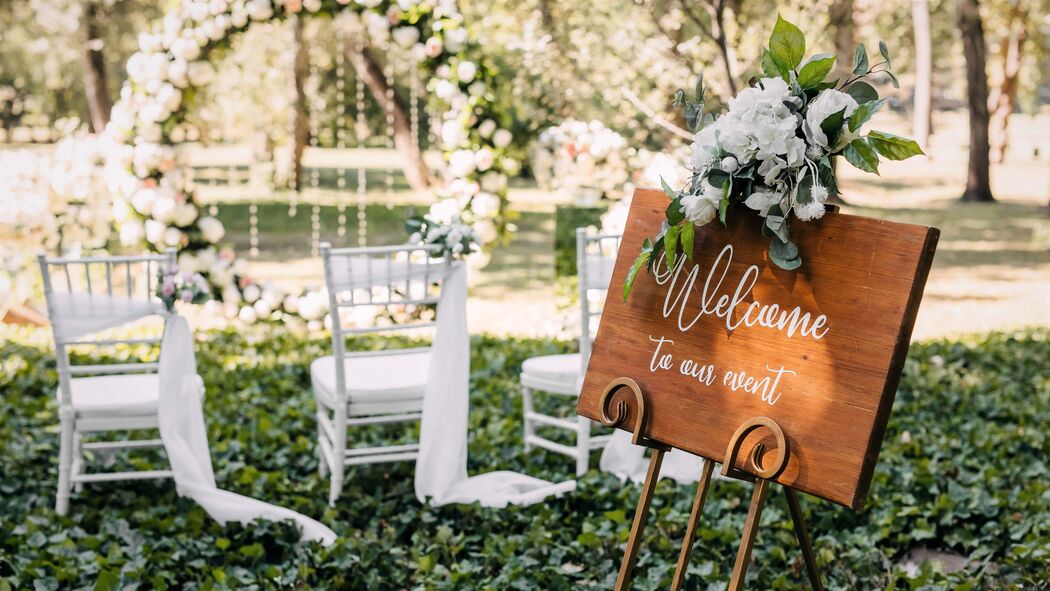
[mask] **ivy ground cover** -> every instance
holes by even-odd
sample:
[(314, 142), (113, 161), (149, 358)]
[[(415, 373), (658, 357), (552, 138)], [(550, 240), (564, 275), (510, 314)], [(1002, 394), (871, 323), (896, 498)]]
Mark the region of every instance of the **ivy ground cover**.
[[(74, 498), (68, 518), (53, 513), (57, 450), (54, 362), (46, 332), (0, 328), (0, 589), (611, 589), (638, 495), (637, 488), (594, 470), (581, 479), (576, 493), (532, 507), (493, 510), (472, 506), (428, 507), (414, 500), (411, 463), (350, 468), (344, 493), (334, 510), (325, 506), (326, 484), (316, 472), (314, 403), (309, 392), (308, 363), (328, 351), (328, 341), (280, 333), (213, 332), (200, 335), (197, 347), (199, 369), (208, 388), (205, 409), (219, 486), (289, 507), (325, 521), (341, 536), (334, 546), (298, 545), (296, 532), (288, 525), (260, 522), (247, 526), (219, 526), (192, 502), (178, 498), (170, 481), (92, 484)], [(858, 513), (809, 498), (802, 500), (828, 589), (1045, 589), (1050, 576), (1050, 440), (1046, 435), (1050, 417), (1050, 330), (916, 344), (911, 350), (866, 509)], [(557, 455), (522, 453), (518, 369), (527, 356), (568, 350), (568, 344), (475, 337), (472, 349), (470, 473), (507, 468), (557, 480), (571, 476), (571, 462)], [(750, 484), (718, 481), (710, 492), (686, 589), (725, 589), (750, 495)], [(665, 481), (659, 485), (635, 578), (635, 589), (667, 589), (695, 489)], [(804, 572), (783, 497), (774, 493), (766, 509), (749, 573), (749, 589), (805, 589)], [(903, 569), (901, 557), (919, 548), (959, 554), (968, 566), (948, 575), (931, 566)], [(359, 436), (370, 441), (400, 437), (400, 431), (368, 431)], [(116, 462), (144, 462), (142, 458), (117, 458)]]

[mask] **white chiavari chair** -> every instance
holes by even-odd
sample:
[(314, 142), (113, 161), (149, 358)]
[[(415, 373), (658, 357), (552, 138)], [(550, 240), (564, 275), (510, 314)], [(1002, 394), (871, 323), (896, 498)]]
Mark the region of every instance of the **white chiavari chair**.
[[(348, 429), (361, 426), (420, 421), (431, 354), (431, 346), (347, 351), (347, 337), (381, 336), (395, 333), (422, 339), (433, 336), (436, 325), (436, 309), (444, 282), (451, 268), (448, 259), (435, 257), (435, 247), (407, 245), (382, 247), (334, 248), (324, 242), (320, 246), (328, 292), (333, 354), (316, 360), (311, 365), (311, 381), (316, 400), (321, 474), (330, 474), (329, 504), (333, 505), (342, 491), (345, 467), (353, 465), (414, 460), (418, 455), (419, 443), (378, 446), (348, 446)], [(411, 312), (428, 309), (427, 319)], [(411, 317), (405, 319), (395, 318), (406, 313)]]
[[(609, 285), (621, 236), (594, 234), (583, 227), (576, 230), (577, 244), (577, 264), (580, 316), (579, 353), (533, 357), (523, 363), (520, 378), (523, 395), (524, 444), (527, 452), (536, 447), (575, 458), (577, 477), (588, 471), (590, 450), (599, 449), (609, 440), (609, 435), (592, 436), (591, 431), (593, 422), (584, 417), (559, 417), (542, 414), (535, 409), (535, 392), (542, 392), (574, 398), (578, 397), (600, 319), (604, 297)], [(553, 441), (538, 434), (537, 426), (566, 430), (575, 435), (575, 445), (571, 446)]]
[(104, 335), (109, 330), (154, 315), (162, 316), (167, 312), (154, 294), (161, 265), (175, 265), (175, 250), (162, 254), (130, 256), (103, 256), (76, 258), (49, 258), (41, 254), (38, 258), (55, 346), (59, 384), (57, 395), (60, 421), (59, 470), (55, 511), (64, 515), (68, 510), (71, 491), (93, 482), (171, 477), (171, 470), (87, 471), (88, 455), (110, 456), (118, 451), (162, 447), (160, 438), (90, 441), (95, 435), (117, 431), (149, 430), (159, 428), (157, 415), (159, 388), (157, 362), (141, 362), (77, 365), (70, 358), (70, 348), (116, 348), (122, 346), (159, 346), (162, 335), (139, 338), (115, 338)]

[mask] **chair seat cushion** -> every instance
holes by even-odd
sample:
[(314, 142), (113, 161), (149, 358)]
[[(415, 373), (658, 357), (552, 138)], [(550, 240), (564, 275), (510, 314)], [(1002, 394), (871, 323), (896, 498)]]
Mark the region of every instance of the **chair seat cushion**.
[[(431, 355), (429, 351), (414, 351), (410, 352), (371, 356), (349, 357), (344, 359), (344, 366), (348, 402), (389, 402), (422, 399), (426, 385)], [(311, 365), (311, 380), (316, 392), (334, 401), (336, 394), (336, 384), (335, 359), (332, 355), (316, 359)]]
[(125, 374), (78, 378), (71, 379), (71, 400), (74, 411), (80, 416), (119, 415), (125, 416), (155, 415), (158, 409), (159, 389), (159, 379), (157, 374)]
[(575, 385), (581, 374), (581, 354), (563, 354), (561, 355), (552, 355), (528, 358), (523, 364), (522, 371), (523, 375), (534, 376), (546, 380), (551, 380)]

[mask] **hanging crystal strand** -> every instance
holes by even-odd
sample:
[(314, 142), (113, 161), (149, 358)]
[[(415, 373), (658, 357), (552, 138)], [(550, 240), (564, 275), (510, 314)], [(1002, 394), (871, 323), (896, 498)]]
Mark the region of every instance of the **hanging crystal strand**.
[[(387, 51), (387, 62), (383, 70), (386, 84), (385, 99), (385, 119), (387, 135), (386, 146), (392, 153), (395, 147), (394, 134), (394, 103), (395, 97), (393, 63), (390, 55)], [(386, 169), (385, 182), (385, 196), (387, 209), (393, 209), (393, 188), (395, 169), (391, 163)]]
[[(297, 101), (296, 80), (296, 57), (292, 51), (288, 70), (292, 72), (291, 91), (291, 103), (293, 107), (288, 111), (293, 114), (289, 119), (289, 137), (292, 165), (292, 176), (294, 177), (295, 163), (294, 163), (296, 144), (296, 130), (297, 110), (295, 106)], [(293, 178), (291, 183), (293, 184), (289, 202), (288, 217), (296, 217), (301, 186), (298, 178)], [(288, 34), (288, 47), (297, 47), (294, 29), (295, 25), (292, 19), (287, 19), (290, 26), (286, 27)]]
[[(367, 243), (367, 220), (366, 213), (367, 199), (366, 195), (367, 187), (366, 171), (363, 160), (359, 154), (358, 159), (360, 163), (357, 172), (357, 210), (358, 232), (358, 245), (364, 247)], [(361, 77), (359, 73), (355, 76), (356, 122), (355, 136), (357, 149), (362, 151), (365, 147), (364, 137), (367, 132), (367, 127), (364, 98), (364, 85)], [(358, 73), (364, 70), (362, 61), (365, 48), (363, 40), (364, 31), (358, 31), (355, 43), (355, 54), (354, 59), (358, 61), (356, 69)]]
[(419, 92), (418, 65), (415, 59), (411, 59), (409, 68), (410, 84), (410, 131), (412, 140), (422, 154), (422, 148), (420, 144), (419, 127)]
[[(309, 114), (310, 146), (315, 159), (319, 145), (319, 113), (322, 101), (320, 94), (320, 83), (315, 59), (310, 59), (309, 74), (309, 79), (315, 92)], [(310, 179), (312, 205), (311, 212), (311, 250), (312, 256), (319, 256), (320, 230), (319, 182), (320, 180), (319, 167), (316, 162), (311, 168)]]
[(338, 192), (337, 198), (338, 226), (337, 235), (341, 238), (345, 238), (347, 231), (347, 223), (345, 195), (347, 170), (344, 165), (345, 159), (343, 152), (346, 147), (346, 113), (345, 70), (345, 40), (343, 27), (336, 25), (336, 54), (335, 65), (338, 114), (336, 124), (336, 145), (340, 153), (336, 180)]

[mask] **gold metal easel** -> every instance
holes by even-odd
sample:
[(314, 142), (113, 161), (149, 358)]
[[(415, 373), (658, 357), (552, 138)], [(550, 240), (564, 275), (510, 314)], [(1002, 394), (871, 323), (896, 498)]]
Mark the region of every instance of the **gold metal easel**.
[[(776, 422), (766, 417), (755, 417), (743, 423), (731, 438), (723, 463), (722, 472), (723, 476), (756, 482), (729, 586), (729, 591), (740, 591), (743, 586), (761, 514), (772, 482), (786, 467), (790, 454), (788, 442), (782, 430)], [(602, 422), (608, 427), (619, 427), (627, 421), (631, 405), (622, 398), (617, 402), (614, 413), (610, 414), (610, 406), (614, 394), (623, 387), (633, 391), (635, 423), (631, 442), (652, 449), (649, 465), (634, 517), (624, 556), (614, 590), (625, 591), (630, 589), (632, 574), (665, 452), (671, 448), (644, 435), (648, 418), (644, 395), (635, 380), (624, 377), (611, 382), (606, 387), (600, 400)], [(672, 591), (679, 591), (684, 581), (689, 559), (712, 476), (714, 461), (705, 459), (671, 587)], [(823, 591), (808, 531), (806, 527), (796, 491), (785, 486), (784, 491), (813, 591)], [(764, 444), (754, 445), (749, 454), (750, 471), (735, 468), (743, 441), (751, 433), (762, 428), (770, 430), (775, 437), (778, 451), (776, 461), (768, 467), (761, 466), (765, 448)]]

